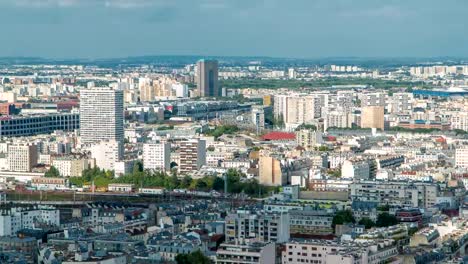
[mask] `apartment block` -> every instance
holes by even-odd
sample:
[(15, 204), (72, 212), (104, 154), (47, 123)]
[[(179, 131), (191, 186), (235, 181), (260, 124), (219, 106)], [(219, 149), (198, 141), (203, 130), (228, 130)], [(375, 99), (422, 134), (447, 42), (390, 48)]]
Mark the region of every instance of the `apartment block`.
[(158, 170), (165, 171), (170, 170), (170, 143), (166, 142), (159, 143), (147, 143), (143, 145), (143, 165), (145, 169)]
[(285, 242), (289, 240), (289, 213), (272, 213), (256, 212), (245, 210), (238, 210), (235, 214), (230, 214), (226, 217), (225, 226), (226, 230), (225, 233), (227, 242), (243, 241), (260, 242)]
[(8, 145), (8, 157), (7, 159), (9, 171), (20, 172), (31, 172), (32, 168), (37, 165), (38, 157), (38, 153), (37, 146), (32, 144), (25, 144), (20, 143), (16, 144)]

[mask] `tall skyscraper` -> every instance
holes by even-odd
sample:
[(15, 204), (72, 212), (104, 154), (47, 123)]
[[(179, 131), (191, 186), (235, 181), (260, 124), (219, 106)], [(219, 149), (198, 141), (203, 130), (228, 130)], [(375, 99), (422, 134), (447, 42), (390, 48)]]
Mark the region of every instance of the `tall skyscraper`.
[(122, 144), (124, 140), (124, 116), (123, 91), (99, 87), (101, 88), (84, 89), (80, 91), (80, 127), (81, 143), (85, 144), (94, 143), (105, 140), (114, 140)]
[(201, 60), (197, 62), (197, 84), (198, 92), (199, 96), (204, 97), (221, 96), (221, 90), (219, 86), (218, 79), (218, 61), (214, 60)]

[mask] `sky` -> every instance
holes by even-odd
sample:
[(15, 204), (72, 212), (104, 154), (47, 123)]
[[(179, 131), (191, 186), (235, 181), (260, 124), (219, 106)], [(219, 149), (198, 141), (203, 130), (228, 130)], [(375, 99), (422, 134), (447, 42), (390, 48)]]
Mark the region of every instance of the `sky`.
[(29, 56), (49, 58), (83, 58), (90, 59), (153, 55), (251, 56), (261, 56), (303, 58), (348, 57), (434, 57), (445, 56), (468, 57), (468, 0), (0, 0), (0, 56)]

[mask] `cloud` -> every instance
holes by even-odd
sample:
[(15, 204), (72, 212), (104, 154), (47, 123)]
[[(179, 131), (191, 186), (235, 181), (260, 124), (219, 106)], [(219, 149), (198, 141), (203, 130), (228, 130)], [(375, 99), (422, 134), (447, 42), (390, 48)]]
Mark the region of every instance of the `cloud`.
[(3, 4), (25, 8), (38, 8), (59, 7), (70, 7), (75, 6), (80, 4), (84, 1), (76, 0), (5, 0)]
[(28, 8), (59, 8), (82, 7), (91, 7), (89, 6), (100, 7), (122, 9), (130, 9), (152, 7), (156, 7), (166, 5), (168, 5), (173, 1), (169, 0), (168, 1), (162, 0), (1, 0), (0, 5), (15, 7)]
[(104, 6), (110, 8), (128, 9), (141, 8), (157, 6), (159, 6), (163, 3), (161, 1), (153, 0), (107, 0), (104, 2)]

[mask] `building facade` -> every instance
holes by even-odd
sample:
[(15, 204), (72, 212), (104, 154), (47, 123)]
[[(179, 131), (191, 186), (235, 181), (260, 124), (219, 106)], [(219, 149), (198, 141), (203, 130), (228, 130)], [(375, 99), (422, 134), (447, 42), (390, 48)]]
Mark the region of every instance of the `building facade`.
[(170, 170), (170, 143), (164, 142), (159, 143), (147, 143), (143, 145), (143, 165), (145, 169), (157, 170), (166, 171)]
[(219, 86), (218, 79), (218, 61), (214, 60), (201, 60), (197, 62), (197, 71), (196, 80), (199, 96), (204, 97), (208, 97), (221, 96), (221, 90)]
[(114, 90), (110, 88), (92, 88), (90, 89), (84, 89), (80, 91), (80, 129), (81, 143), (86, 144), (95, 143), (104, 140), (114, 140), (123, 143), (124, 141), (124, 120), (123, 116), (124, 112), (123, 103), (123, 91), (118, 90)]

